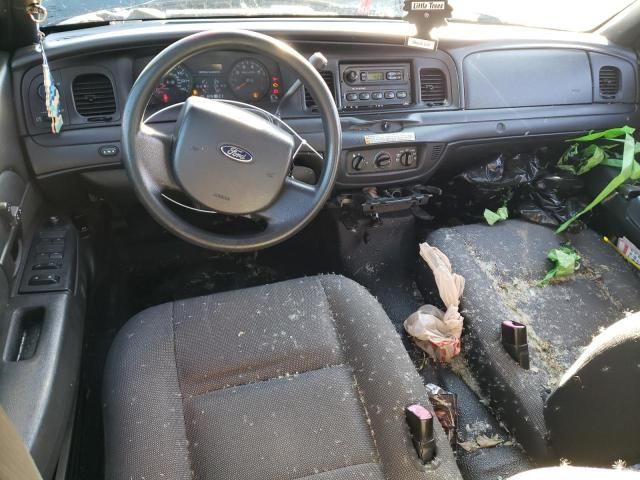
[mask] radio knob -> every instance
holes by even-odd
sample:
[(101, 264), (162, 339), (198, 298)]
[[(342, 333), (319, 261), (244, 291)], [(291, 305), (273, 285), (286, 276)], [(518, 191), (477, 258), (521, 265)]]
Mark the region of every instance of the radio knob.
[(346, 82), (349, 83), (355, 83), (358, 79), (358, 75), (357, 71), (353, 70), (350, 70), (345, 72), (344, 77)]
[(391, 164), (391, 159), (390, 155), (386, 152), (380, 152), (375, 158), (374, 162), (377, 168), (385, 168), (390, 166)]
[(406, 167), (410, 167), (413, 166), (414, 162), (414, 156), (412, 151), (405, 151), (400, 154), (399, 159), (401, 165)]
[(352, 169), (356, 171), (359, 171), (363, 169), (365, 165), (365, 159), (362, 155), (358, 154), (356, 154), (352, 159)]

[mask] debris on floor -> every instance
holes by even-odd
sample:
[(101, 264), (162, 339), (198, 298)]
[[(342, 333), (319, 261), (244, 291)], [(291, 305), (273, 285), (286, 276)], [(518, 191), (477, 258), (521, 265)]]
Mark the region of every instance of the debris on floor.
[(498, 208), (495, 212), (489, 209), (485, 209), (483, 214), (486, 221), (491, 226), (498, 222), (503, 221), (508, 219), (508, 210), (506, 206), (501, 206), (503, 207)]
[(514, 444), (511, 440), (506, 440), (496, 433), (492, 435), (486, 433), (491, 430), (491, 426), (485, 422), (480, 421), (465, 425), (466, 436), (466, 440), (457, 444), (467, 452), (473, 452), (482, 449), (495, 447), (499, 445), (504, 445), (506, 446)]
[(457, 431), (458, 415), (457, 394), (447, 391), (435, 384), (429, 383), (426, 386), (430, 402), (439, 421), (449, 440), (451, 446), (455, 449), (457, 442)]
[(540, 285), (543, 286), (549, 284), (552, 280), (569, 277), (580, 267), (580, 258), (581, 258), (573, 247), (569, 245), (564, 245), (558, 248), (554, 248), (549, 251), (547, 257), (554, 265), (547, 273), (545, 277), (541, 280)]
[(447, 362), (460, 353), (460, 337), (462, 333), (463, 319), (458, 310), (465, 283), (464, 278), (460, 275), (453, 273), (449, 258), (438, 249), (429, 245), (425, 242), (419, 245), (421, 256), (429, 266), (433, 273), (439, 294), (446, 308), (446, 313), (432, 305), (424, 305), (406, 319), (404, 323), (405, 329), (409, 335), (413, 337), (417, 345), (436, 361)]

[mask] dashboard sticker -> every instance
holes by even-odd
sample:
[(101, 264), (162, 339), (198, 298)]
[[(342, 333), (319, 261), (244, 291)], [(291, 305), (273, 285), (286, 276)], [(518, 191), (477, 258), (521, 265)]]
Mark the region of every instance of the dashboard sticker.
[(364, 140), (366, 145), (371, 145), (384, 143), (407, 142), (411, 142), (415, 141), (415, 132), (398, 132), (396, 133), (387, 133), (381, 134), (365, 135)]

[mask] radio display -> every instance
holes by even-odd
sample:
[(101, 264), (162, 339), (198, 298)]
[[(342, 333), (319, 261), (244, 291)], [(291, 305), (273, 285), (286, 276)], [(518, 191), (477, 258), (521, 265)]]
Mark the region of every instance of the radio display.
[(366, 75), (367, 81), (381, 81), (385, 79), (385, 77), (384, 72), (380, 71), (367, 71)]

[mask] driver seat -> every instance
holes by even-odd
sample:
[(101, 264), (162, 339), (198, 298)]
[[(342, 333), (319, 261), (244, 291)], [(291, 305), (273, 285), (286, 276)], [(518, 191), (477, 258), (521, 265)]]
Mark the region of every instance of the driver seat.
[(427, 392), (396, 331), (380, 305), (363, 287), (344, 277), (330, 275), (306, 278), (169, 303), (147, 309), (133, 317), (120, 331), (110, 351), (106, 367), (103, 395), (107, 479), (285, 479), (343, 480), (360, 478), (377, 479), (462, 479), (439, 422), (434, 422), (438, 461), (426, 468), (421, 465), (415, 452), (404, 416), (404, 407), (417, 402), (429, 407)]

